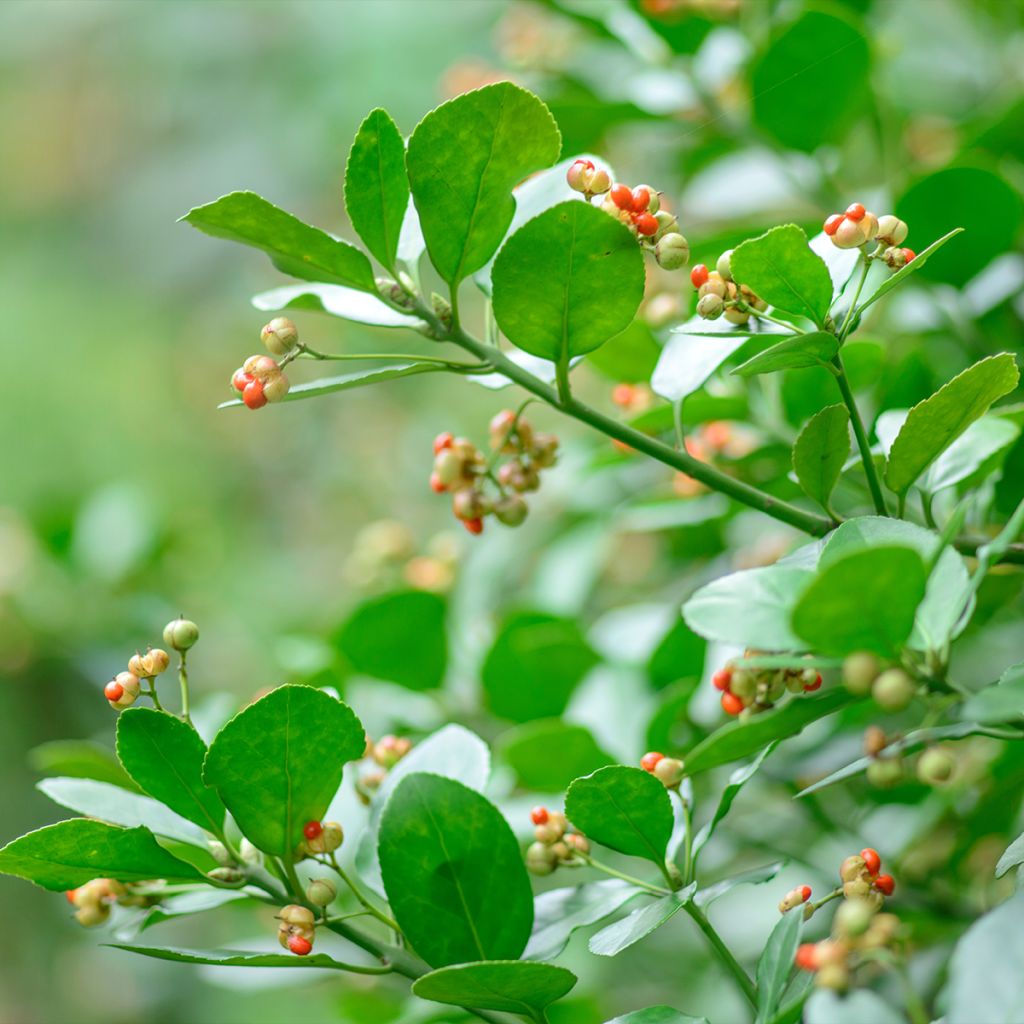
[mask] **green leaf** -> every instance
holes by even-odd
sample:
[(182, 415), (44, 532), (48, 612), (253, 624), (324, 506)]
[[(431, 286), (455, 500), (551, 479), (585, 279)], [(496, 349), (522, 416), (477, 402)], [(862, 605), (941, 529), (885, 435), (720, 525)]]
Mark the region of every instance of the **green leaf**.
[(740, 885), (749, 884), (761, 884), (773, 880), (785, 865), (785, 861), (778, 861), (770, 864), (748, 870), (722, 880), (697, 892), (694, 897), (694, 904), (702, 909), (708, 906), (719, 898)]
[(591, 937), (587, 946), (592, 954), (602, 956), (614, 956), (638, 942), (665, 924), (681, 910), (696, 890), (696, 883), (692, 883), (686, 889), (660, 898), (632, 912), (625, 917), (601, 930)]
[(1024, 661), (1006, 669), (996, 683), (982, 689), (967, 699), (960, 711), (961, 717), (970, 722), (988, 723), (1009, 722), (1019, 723), (1024, 715)]
[(816, 366), (828, 368), (832, 359), (838, 351), (840, 342), (836, 335), (826, 332), (813, 332), (785, 338), (754, 356), (733, 370), (732, 374), (743, 377), (748, 377), (778, 371)]
[(682, 325), (672, 330), (670, 338), (663, 349), (651, 376), (651, 387), (654, 392), (671, 402), (679, 402), (702, 387), (715, 371), (751, 338), (759, 335), (733, 330), (727, 320), (708, 321), (694, 317)]
[(635, 885), (618, 879), (608, 879), (572, 887), (553, 889), (538, 895), (534, 902), (534, 920), (532, 934), (523, 955), (527, 960), (552, 960), (561, 953), (576, 930), (596, 923), (612, 914), (642, 892)]
[(365, 730), (351, 709), (328, 694), (308, 686), (285, 684), (247, 707), (222, 727), (209, 748), (202, 775), (206, 784), (215, 788), (244, 835), (263, 852), (290, 860), (301, 839), (303, 826), (312, 819), (321, 820), (338, 788), (345, 763), (361, 757), (365, 747)]
[(663, 870), (667, 848), (673, 829), (673, 810), (667, 790), (653, 775), (638, 768), (612, 765), (573, 782), (566, 795), (565, 812), (570, 821), (593, 841), (624, 854), (641, 857), (650, 860)]
[[(561, 793), (574, 779), (616, 762), (615, 758), (601, 749), (588, 729), (556, 719), (548, 719), (525, 724), (507, 732), (499, 740), (501, 758), (514, 770), (518, 786), (543, 793)], [(550, 756), (552, 751), (558, 751), (557, 757)]]
[(1010, 1022), (1024, 1020), (1024, 987), (1020, 984), (1024, 971), (1024, 934), (1020, 927), (1024, 906), (1024, 892), (1018, 891), (1014, 896), (976, 921), (959, 940), (950, 961), (945, 1020), (950, 1024), (974, 1024), (981, 1021)]
[(356, 323), (379, 327), (416, 329), (424, 324), (419, 317), (396, 310), (375, 295), (338, 285), (310, 282), (284, 286), (257, 294), (250, 300), (253, 306), (261, 311), (307, 310), (321, 312)]
[[(906, 1024), (903, 1014), (892, 1008), (873, 992), (866, 989), (857, 989), (842, 996), (829, 989), (816, 988), (808, 999), (803, 1019), (805, 1024), (877, 1024)], [(971, 1018), (971, 1024), (977, 1024), (978, 1018)], [(949, 1024), (954, 1024), (947, 1018), (943, 1018)], [(967, 1024), (966, 1019), (959, 1024)]]
[(142, 792), (124, 770), (111, 750), (97, 743), (85, 740), (56, 740), (43, 743), (28, 751), (28, 761), (31, 768), (38, 773), (69, 777), (91, 779), (112, 784), (133, 792)]
[(812, 577), (806, 569), (787, 565), (775, 565), (736, 572), (720, 578), (700, 588), (683, 606), (683, 615), (686, 622), (694, 631), (708, 639), (737, 645), (777, 651), (799, 649), (803, 646), (790, 627), (790, 613)]
[(661, 1005), (634, 1011), (607, 1021), (606, 1024), (707, 1024), (707, 1019), (703, 1017), (696, 1017), (682, 1013), (667, 1006)]
[(730, 721), (699, 743), (684, 759), (687, 773), (692, 776), (720, 765), (729, 763), (751, 755), (773, 740), (779, 740), (798, 734), (809, 724), (838, 710), (856, 699), (842, 687), (807, 696), (796, 697), (778, 708), (758, 715), (745, 722)]
[(207, 838), (200, 828), (152, 799), (111, 784), (89, 779), (79, 779), (67, 777), (52, 777), (37, 782), (37, 788), (56, 803), (79, 814), (115, 825), (126, 827), (143, 826), (153, 833), (185, 843), (206, 848)]
[(643, 257), (635, 238), (623, 224), (600, 209), (580, 200), (569, 200), (546, 211), (523, 226), (504, 244), (495, 261), (493, 273), (494, 315), (501, 330), (516, 347), (540, 357), (566, 364), (571, 357), (592, 351), (630, 325), (643, 298), (645, 279)]
[[(250, 894), (243, 890), (217, 889), (204, 886), (169, 896), (162, 897), (160, 903), (150, 909), (139, 925), (140, 932), (168, 920), (180, 917), (185, 917), (219, 908), (229, 903), (250, 899)], [(118, 938), (125, 938), (119, 931)]]
[[(480, 677), (488, 707), (496, 716), (518, 722), (558, 716), (564, 711), (574, 690), (599, 659), (584, 638), (580, 625), (575, 620), (537, 612), (523, 611), (509, 616), (502, 625), (481, 667)], [(529, 686), (522, 685), (525, 679), (531, 681)]]
[(107, 877), (127, 882), (161, 879), (174, 882), (195, 882), (203, 878), (193, 866), (171, 855), (158, 844), (150, 831), (143, 827), (128, 829), (82, 818), (65, 821), (36, 830), (10, 842), (0, 850), (0, 873), (21, 877), (51, 891), (69, 890), (97, 877)]
[(807, 237), (801, 228), (791, 224), (777, 227), (756, 238), (741, 243), (733, 252), (730, 259), (730, 270), (734, 281), (747, 285), (754, 293), (774, 307), (808, 319), (823, 327), (832, 299), (832, 281), (824, 261), (809, 248)]
[(431, 261), (441, 276), (451, 287), (486, 264), (503, 238), (515, 211), (512, 188), (531, 173), (556, 162), (562, 141), (550, 112), (536, 96), (510, 83), (501, 82), (461, 95), (435, 109), (420, 122), (409, 141), (406, 161), (411, 188)]
[(516, 838), (501, 814), (486, 798), (458, 782), (426, 773), (412, 773), (402, 781), (386, 804), (381, 823), (379, 853), (384, 884), (392, 911), (413, 949), (433, 967), (487, 959), (517, 959), (523, 952), (532, 929), (533, 907), (531, 887)]
[(975, 477), (990, 474), (998, 467), (998, 456), (1011, 446), (1020, 435), (1020, 426), (1000, 416), (987, 415), (976, 421), (935, 460), (918, 482), (918, 486), (925, 492), (933, 495), (944, 489)]
[(800, 912), (792, 912), (783, 915), (775, 926), (759, 959), (756, 973), (757, 995), (757, 1024), (764, 1024), (771, 1019), (777, 1008), (793, 968), (794, 960), (799, 943), (804, 918)]
[(228, 194), (206, 205), (194, 208), (181, 218), (206, 234), (262, 249), (281, 272), (297, 278), (339, 284), (374, 293), (376, 289), (373, 271), (368, 258), (357, 248), (299, 220), (253, 192), (241, 191)]
[(917, 609), (925, 595), (927, 576), (921, 557), (914, 549), (893, 546), (887, 548), (879, 547), (853, 552), (819, 570), (793, 610), (792, 621), (794, 631), (807, 642), (808, 647), (823, 654), (841, 656), (858, 651), (871, 651), (884, 656), (894, 656), (911, 634)]
[(1024, 832), (1008, 846), (999, 859), (994, 872), (996, 878), (1000, 878), (1012, 868), (1024, 863)]
[(166, 947), (154, 947), (111, 942), (110, 947), (161, 960), (192, 964), (212, 966), (271, 968), (323, 968), (361, 973), (384, 973), (381, 969), (360, 967), (335, 960), (327, 954), (312, 953), (304, 957), (298, 957), (290, 953), (263, 953), (226, 949), (210, 951), (203, 951)]
[(903, 495), (933, 461), (998, 399), (1011, 392), (1017, 385), (1019, 374), (1013, 353), (1002, 353), (980, 361), (951, 380), (930, 397), (912, 408), (890, 449), (885, 475), (886, 484), (897, 494)]
[(511, 960), (492, 960), (487, 962), (458, 964), (441, 968), (419, 978), (412, 984), (412, 992), (420, 998), (452, 1005), (519, 1014), (534, 1017), (568, 993), (576, 985), (577, 977), (565, 968), (543, 963)]
[(789, 148), (812, 153), (824, 144), (841, 142), (852, 121), (864, 107), (866, 98), (872, 94), (869, 82), (871, 54), (867, 39), (853, 20), (838, 13), (808, 10), (796, 20), (775, 31), (769, 46), (754, 60), (750, 74), (750, 89), (755, 124)]
[(607, 378), (615, 382), (646, 383), (650, 378), (661, 355), (662, 348), (649, 325), (641, 319), (636, 319), (626, 330), (612, 338), (601, 347), (588, 355), (588, 363)]
[(346, 167), (344, 192), (346, 209), (355, 230), (368, 249), (385, 268), (393, 271), (397, 253), (400, 234), (410, 195), (405, 166), (405, 146), (401, 133), (388, 113), (380, 107), (370, 113), (362, 123), (351, 147)]
[(828, 511), (831, 495), (851, 450), (849, 413), (844, 405), (840, 404), (825, 407), (806, 424), (798, 437), (793, 449), (792, 461), (797, 480), (807, 495)]
[(394, 682), (411, 690), (419, 691), (437, 688), (443, 681), (447, 663), (446, 614), (447, 606), (444, 597), (426, 591), (406, 590), (380, 596), (360, 604), (339, 631), (337, 637), (338, 647), (357, 672), (376, 678)]
[(222, 832), (226, 812), (223, 804), (215, 792), (204, 785), (202, 776), (203, 764), (207, 751), (206, 745), (192, 726), (165, 712), (147, 708), (132, 708), (119, 715), (117, 727), (117, 751), (122, 764), (144, 791), (183, 817), (216, 836)]
[[(327, 394), (370, 386), (399, 378), (425, 373), (446, 372), (444, 367), (433, 363), (394, 363), (342, 375), (332, 376), (318, 379), (293, 386), (281, 401), (287, 402), (314, 398)], [(245, 406), (241, 399), (235, 398), (219, 404), (218, 409)]]
[[(922, 269), (934, 253), (954, 237), (965, 229), (958, 227), (934, 242), (903, 267), (884, 279), (876, 291), (859, 306), (859, 314), (862, 315), (865, 310), (902, 283), (911, 275)], [(956, 259), (962, 259), (962, 255)]]

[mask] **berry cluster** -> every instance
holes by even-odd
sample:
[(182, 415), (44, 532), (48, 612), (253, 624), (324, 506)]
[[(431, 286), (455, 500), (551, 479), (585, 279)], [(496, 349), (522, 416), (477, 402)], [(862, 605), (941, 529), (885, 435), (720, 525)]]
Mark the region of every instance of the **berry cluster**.
[(848, 690), (858, 696), (870, 695), (877, 705), (885, 711), (898, 712), (909, 706), (917, 691), (917, 683), (900, 667), (891, 667), (883, 670), (877, 657), (869, 652), (856, 652), (846, 657), (842, 668), (844, 684)]
[[(489, 461), (471, 441), (444, 433), (435, 438), (433, 471), (430, 478), (430, 486), (437, 493), (451, 492), (453, 513), (470, 533), (479, 534), (483, 529), (485, 517), (492, 514), (506, 526), (519, 526), (525, 519), (529, 509), (521, 494), (538, 490), (540, 483), (540, 471), (556, 464), (559, 440), (551, 434), (535, 433), (532, 427), (522, 416), (510, 410), (503, 410), (492, 419), (489, 427), (492, 456)], [(484, 490), (488, 480), (498, 489), (497, 498), (491, 498)], [(509, 457), (495, 472), (495, 462), (501, 456)]]
[(78, 923), (85, 927), (92, 927), (103, 923), (109, 918), (111, 906), (116, 902), (124, 906), (143, 906), (148, 902), (144, 896), (134, 894), (123, 884), (113, 879), (105, 878), (97, 878), (66, 892), (66, 898), (76, 909), (74, 916)]
[(273, 319), (261, 329), (261, 339), (271, 356), (255, 354), (248, 357), (242, 367), (235, 371), (231, 379), (231, 385), (240, 395), (245, 405), (252, 410), (258, 409), (270, 402), (281, 401), (289, 391), (290, 384), (279, 363), (272, 356), (277, 356), (287, 362), (299, 347), (297, 327), (290, 319), (279, 317)]
[(661, 207), (661, 194), (647, 185), (640, 185), (631, 189), (628, 185), (617, 183), (609, 190), (600, 207), (623, 223), (637, 236), (642, 248), (652, 252), (659, 266), (667, 270), (675, 270), (686, 266), (690, 257), (690, 245), (680, 230), (676, 217)]
[(361, 588), (392, 589), (400, 583), (431, 592), (444, 593), (450, 590), (455, 581), (460, 553), (457, 538), (450, 532), (439, 533), (429, 538), (423, 548), (419, 549), (414, 535), (404, 523), (393, 519), (382, 519), (370, 523), (356, 534), (344, 567), (346, 580)]
[[(722, 692), (721, 703), (723, 710), (731, 716), (740, 716), (741, 720), (771, 708), (787, 691), (791, 693), (803, 693), (817, 691), (823, 683), (821, 674), (814, 668), (761, 669), (727, 665), (714, 673), (711, 680), (714, 687)], [(744, 656), (753, 657), (766, 652), (748, 650)]]
[[(842, 896), (843, 900), (834, 917), (831, 937), (816, 943), (804, 943), (796, 952), (795, 963), (799, 968), (817, 973), (816, 982), (818, 986), (843, 991), (849, 986), (852, 972), (861, 963), (873, 958), (864, 954), (890, 946), (897, 937), (900, 925), (899, 919), (894, 914), (880, 913), (885, 898), (893, 893), (896, 883), (890, 874), (880, 874), (881, 859), (875, 849), (865, 848), (860, 854), (847, 857), (840, 868), (841, 888), (825, 899)], [(816, 906), (807, 908), (813, 913)]]
[[(128, 661), (127, 670), (120, 672), (105, 685), (103, 693), (111, 707), (117, 710), (123, 710), (133, 705), (141, 693), (142, 681), (148, 681), (153, 687), (153, 680), (168, 669), (170, 661), (168, 653), (161, 648), (149, 648), (146, 654), (135, 653)], [(167, 624), (163, 633), (164, 644), (180, 652), (184, 652), (198, 640), (198, 627), (191, 621), (179, 618)]]
[(684, 763), (679, 759), (668, 757), (658, 751), (651, 751), (644, 754), (640, 761), (640, 767), (657, 778), (669, 789), (677, 789), (684, 776)]
[(880, 257), (891, 269), (900, 269), (916, 257), (912, 249), (900, 247), (908, 233), (908, 225), (891, 213), (878, 218), (860, 203), (855, 202), (848, 207), (845, 212), (831, 215), (824, 221), (823, 229), (834, 245), (842, 249), (858, 248), (874, 241), (879, 242), (879, 248), (871, 254), (872, 258)]
[(320, 855), (333, 854), (342, 844), (344, 840), (344, 832), (340, 823), (331, 821), (327, 822), (322, 822), (318, 820), (310, 820), (303, 826), (303, 838), (295, 852), (295, 859), (299, 860)]
[(312, 951), (315, 934), (315, 915), (309, 908), (296, 904), (284, 906), (276, 917), (279, 922), (278, 940), (282, 947), (299, 956), (306, 956)]
[[(866, 768), (866, 778), (871, 785), (881, 788), (891, 788), (904, 780), (905, 774), (903, 760), (898, 748), (894, 752), (883, 753), (898, 737), (889, 738), (881, 727), (873, 725), (866, 729), (863, 743), (865, 754), (872, 759)], [(950, 782), (957, 770), (957, 758), (948, 746), (934, 745), (926, 748), (918, 757), (916, 763), (916, 775), (919, 782), (932, 787), (942, 786)]]
[(746, 324), (752, 312), (765, 312), (768, 304), (754, 294), (746, 285), (737, 285), (731, 274), (731, 260), (732, 250), (728, 250), (719, 257), (714, 270), (709, 270), (705, 264), (695, 265), (690, 272), (691, 281), (698, 293), (697, 314), (704, 319), (715, 320), (724, 315), (729, 322), (739, 325)]
[(527, 848), (525, 860), (528, 871), (539, 876), (549, 875), (560, 865), (572, 867), (582, 866), (584, 859), (590, 850), (590, 845), (585, 836), (573, 831), (562, 813), (538, 806), (531, 810), (531, 820), (535, 827), (535, 841)]
[(388, 773), (412, 748), (412, 741), (405, 737), (398, 737), (388, 734), (374, 742), (367, 737), (367, 746), (363, 756), (370, 758), (380, 768), (360, 776), (356, 781), (356, 792), (362, 802), (368, 805), (373, 795), (384, 781)]

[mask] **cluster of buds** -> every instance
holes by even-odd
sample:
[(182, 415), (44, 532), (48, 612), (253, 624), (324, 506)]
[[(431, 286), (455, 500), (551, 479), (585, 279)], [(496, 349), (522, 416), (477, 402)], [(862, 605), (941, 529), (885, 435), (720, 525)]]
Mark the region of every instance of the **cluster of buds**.
[(590, 843), (582, 834), (572, 831), (565, 817), (562, 813), (538, 806), (532, 809), (530, 817), (535, 829), (535, 841), (527, 848), (525, 860), (528, 871), (539, 876), (549, 875), (560, 865), (572, 867), (582, 866), (584, 857), (590, 852)]
[(405, 737), (398, 737), (389, 734), (382, 737), (374, 743), (368, 736), (364, 757), (372, 760), (377, 768), (360, 776), (356, 782), (356, 791), (361, 802), (368, 805), (376, 792), (384, 781), (389, 771), (397, 765), (399, 761), (409, 753), (413, 746), (412, 741)]
[(78, 923), (85, 927), (92, 927), (103, 923), (109, 918), (111, 906), (117, 901), (126, 906), (135, 906), (144, 905), (146, 901), (142, 896), (131, 894), (126, 886), (116, 880), (107, 878), (94, 879), (75, 889), (70, 890), (65, 893), (68, 902), (76, 908), (74, 916)]
[(254, 354), (247, 358), (243, 366), (235, 371), (231, 379), (231, 385), (248, 408), (256, 410), (270, 402), (281, 401), (287, 394), (291, 385), (274, 356), (289, 361), (299, 346), (297, 327), (290, 319), (279, 317), (273, 319), (261, 329), (260, 338), (271, 355)]
[(669, 789), (677, 789), (684, 778), (684, 762), (676, 758), (668, 757), (658, 751), (649, 751), (643, 755), (640, 761), (640, 767), (645, 771), (653, 775)]
[(566, 174), (567, 183), (571, 189), (582, 194), (589, 202), (594, 196), (606, 194), (612, 187), (611, 179), (607, 171), (602, 168), (598, 168), (590, 159), (581, 158), (574, 161), (570, 166)]
[(916, 257), (913, 250), (901, 246), (908, 233), (908, 225), (891, 213), (878, 218), (859, 202), (854, 202), (844, 212), (831, 215), (824, 221), (823, 230), (835, 246), (842, 249), (850, 249), (864, 246), (873, 241), (878, 242), (879, 248), (872, 254), (872, 258), (880, 257), (891, 269), (900, 269)]
[(756, 295), (745, 285), (737, 285), (731, 274), (731, 260), (732, 250), (728, 250), (719, 257), (714, 270), (709, 270), (705, 264), (699, 264), (693, 267), (690, 274), (691, 282), (698, 291), (697, 314), (704, 319), (715, 320), (724, 315), (731, 324), (744, 325), (749, 319), (751, 311), (764, 312), (767, 308), (767, 303)]
[(900, 925), (899, 919), (891, 913), (880, 913), (885, 898), (893, 893), (896, 883), (891, 875), (880, 873), (881, 858), (875, 849), (866, 848), (858, 854), (845, 858), (840, 869), (841, 889), (835, 892), (844, 898), (834, 917), (831, 937), (816, 943), (807, 943), (800, 946), (795, 957), (795, 964), (802, 969), (816, 972), (816, 985), (841, 991), (849, 987), (852, 972), (863, 959), (863, 954), (890, 946), (897, 937)]
[(909, 706), (917, 691), (917, 686), (914, 681), (903, 669), (896, 667), (883, 669), (877, 657), (870, 652), (855, 652), (844, 659), (842, 671), (844, 684), (849, 691), (858, 696), (870, 695), (877, 705), (885, 711), (898, 712)]
[[(430, 483), (435, 493), (451, 492), (453, 513), (470, 533), (479, 534), (483, 529), (485, 517), (492, 514), (506, 526), (519, 526), (525, 519), (529, 510), (522, 494), (538, 490), (540, 483), (540, 471), (555, 465), (558, 452), (558, 440), (553, 434), (535, 433), (528, 421), (510, 410), (503, 410), (492, 419), (490, 425), (490, 446), (494, 454), (490, 462), (472, 442), (444, 433), (434, 439), (435, 458)], [(495, 499), (483, 490), (488, 479), (496, 483), (499, 493)], [(493, 463), (498, 456), (507, 456), (495, 473)]]
[(344, 832), (341, 824), (333, 821), (323, 822), (314, 819), (307, 822), (303, 827), (303, 837), (295, 853), (296, 860), (319, 855), (332, 854), (341, 846), (344, 840)]
[(306, 956), (312, 951), (315, 934), (315, 914), (308, 908), (295, 903), (284, 907), (276, 917), (279, 923), (278, 940), (282, 947), (299, 956)]
[[(778, 669), (762, 669), (727, 665), (714, 673), (711, 680), (714, 687), (722, 692), (721, 705), (724, 711), (731, 716), (740, 716), (741, 720), (771, 708), (787, 692), (796, 694), (817, 691), (822, 685), (822, 676), (816, 669), (794, 667)], [(765, 652), (747, 650), (744, 657), (753, 657)]]
[[(126, 670), (118, 673), (104, 688), (104, 695), (111, 707), (117, 710), (123, 710), (133, 705), (141, 693), (141, 685), (144, 680), (151, 681), (169, 668), (170, 659), (168, 653), (160, 648), (149, 648), (145, 654), (137, 652), (129, 659)], [(168, 623), (163, 632), (164, 644), (180, 652), (184, 652), (198, 640), (198, 627), (191, 621), (180, 618)]]

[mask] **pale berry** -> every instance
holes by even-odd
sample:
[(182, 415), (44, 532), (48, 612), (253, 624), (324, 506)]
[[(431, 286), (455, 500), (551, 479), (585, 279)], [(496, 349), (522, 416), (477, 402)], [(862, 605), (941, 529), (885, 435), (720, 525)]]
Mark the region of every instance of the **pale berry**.
[(284, 317), (276, 317), (263, 327), (261, 331), (261, 340), (273, 356), (283, 356), (295, 348), (298, 342), (298, 331), (295, 324), (289, 319)]
[(698, 315), (705, 319), (713, 320), (719, 318), (723, 313), (725, 308), (723, 298), (713, 292), (709, 292), (701, 297), (697, 304), (696, 311)]
[(640, 761), (641, 768), (646, 772), (653, 773), (658, 764), (664, 757), (663, 753), (652, 751), (644, 754)]
[(690, 274), (691, 282), (695, 288), (699, 288), (707, 282), (709, 274), (707, 266), (703, 264), (697, 264), (692, 269)]
[(290, 383), (288, 378), (283, 372), (265, 381), (263, 388), (263, 394), (267, 402), (276, 402), (282, 400), (287, 394), (290, 389)]
[(246, 386), (242, 394), (242, 398), (244, 403), (249, 409), (254, 410), (258, 409), (267, 404), (267, 399), (264, 393), (264, 385), (260, 380), (253, 378)]
[(870, 875), (877, 875), (880, 869), (881, 863), (880, 855), (872, 848), (865, 848), (859, 853), (864, 862), (864, 866)]
[(724, 691), (729, 690), (732, 677), (732, 670), (726, 667), (716, 671), (711, 678), (713, 686), (719, 690)]
[(183, 618), (179, 618), (168, 623), (163, 632), (163, 640), (167, 645), (180, 652), (186, 651), (196, 643), (199, 637), (198, 625), (191, 621)]
[(739, 715), (742, 710), (743, 712), (745, 706), (742, 700), (737, 696), (729, 691), (722, 694), (721, 705), (724, 711), (731, 716)]
[(900, 245), (908, 235), (908, 225), (891, 213), (878, 218), (878, 237), (880, 241), (891, 246)]
[(733, 280), (731, 273), (731, 258), (733, 250), (729, 249), (718, 258), (716, 266), (716, 270), (722, 278), (728, 282)]
[(670, 231), (659, 238), (655, 247), (655, 259), (662, 268), (668, 270), (680, 269), (689, 262), (690, 254), (690, 247), (686, 237), (676, 231)]
[(833, 236), (846, 218), (844, 214), (834, 214), (824, 221), (823, 229), (824, 233), (829, 236)]
[(684, 763), (679, 759), (667, 757), (663, 757), (657, 763), (652, 773), (666, 788), (673, 789), (679, 785), (684, 777)]
[(854, 203), (849, 206), (845, 212), (845, 216), (849, 219), (855, 222), (859, 221), (865, 217), (866, 210), (863, 204), (859, 203)]
[(867, 233), (859, 222), (845, 217), (841, 224), (839, 224), (832, 236), (832, 241), (837, 247), (846, 249), (859, 247), (867, 241)]

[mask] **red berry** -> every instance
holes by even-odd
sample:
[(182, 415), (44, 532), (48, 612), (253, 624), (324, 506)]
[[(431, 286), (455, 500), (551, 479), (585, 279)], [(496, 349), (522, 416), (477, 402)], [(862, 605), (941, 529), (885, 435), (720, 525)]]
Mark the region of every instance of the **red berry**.
[(709, 273), (707, 266), (703, 264), (697, 264), (692, 268), (690, 276), (692, 284), (695, 288), (699, 288), (708, 281)]
[(303, 829), (303, 833), (307, 840), (311, 840), (315, 839), (321, 835), (323, 831), (323, 826), (319, 820), (311, 820), (304, 825)]
[(728, 691), (731, 683), (732, 671), (730, 668), (726, 667), (716, 671), (711, 678), (712, 683), (714, 687), (722, 691)]
[(721, 701), (721, 706), (726, 713), (732, 716), (738, 715), (743, 710), (745, 706), (742, 700), (736, 695), (726, 691), (722, 696)]
[(547, 823), (549, 819), (549, 812), (545, 807), (537, 806), (532, 809), (530, 814), (531, 820), (534, 825), (543, 825)]
[(818, 964), (818, 953), (816, 944), (812, 943), (804, 943), (799, 946), (795, 958), (795, 963), (798, 968), (809, 971), (813, 971), (817, 970)]
[(877, 889), (886, 896), (891, 896), (895, 887), (895, 880), (890, 874), (879, 875), (874, 881), (874, 884)]
[(864, 860), (865, 866), (869, 874), (873, 876), (878, 874), (881, 864), (881, 859), (877, 851), (872, 848), (865, 848), (860, 853), (861, 858)]
[(67, 891), (66, 891), (65, 895), (68, 902), (74, 904), (75, 897), (78, 889), (72, 889)]
[(835, 214), (826, 219), (823, 226), (824, 233), (832, 237), (846, 218), (845, 214)]
[(475, 518), (462, 520), (462, 522), (467, 531), (475, 535), (482, 534), (484, 526), (482, 518), (479, 517)]
[(107, 700), (117, 702), (124, 694), (124, 687), (115, 680), (111, 680), (104, 688), (104, 695)]
[(312, 943), (304, 937), (300, 935), (293, 935), (288, 940), (288, 947), (293, 954), (300, 956), (306, 956), (312, 951)]
[(845, 213), (846, 217), (855, 222), (858, 222), (863, 219), (867, 211), (862, 203), (852, 203), (847, 209)]
[(658, 764), (665, 756), (659, 752), (653, 751), (644, 754), (640, 761), (640, 765), (643, 770), (652, 774)]
[(243, 392), (246, 386), (254, 379), (250, 374), (246, 373), (243, 369), (239, 368), (234, 374), (232, 378), (232, 385), (239, 393)]
[(908, 248), (904, 248), (903, 252), (905, 260), (905, 264), (908, 264), (916, 258), (916, 253), (912, 250)]
[(818, 673), (813, 683), (808, 684), (803, 687), (804, 692), (812, 692), (821, 688), (823, 680), (820, 673)]
[(632, 191), (632, 208), (634, 212), (641, 213), (647, 209), (650, 201), (650, 194), (648, 189), (642, 187), (638, 187)]
[(432, 473), (430, 477), (430, 488), (436, 493), (443, 493), (447, 488), (437, 473)]
[(433, 443), (433, 450), (435, 455), (448, 448), (452, 445), (454, 438), (453, 434), (449, 432), (445, 432), (436, 436)]
[(800, 893), (803, 901), (805, 902), (810, 899), (811, 893), (812, 895), (812, 890), (810, 886), (804, 885), (800, 887)]
[(651, 213), (643, 213), (635, 219), (635, 226), (640, 234), (646, 236), (652, 236), (658, 231), (659, 225), (657, 220)]
[(634, 401), (636, 390), (633, 385), (626, 383), (621, 383), (614, 387), (612, 393), (612, 401), (617, 405), (624, 407), (629, 406)]
[(268, 403), (264, 393), (264, 385), (259, 379), (253, 379), (245, 386), (242, 396), (244, 404), (250, 409), (254, 410), (258, 409)]
[(610, 191), (610, 196), (615, 206), (621, 210), (629, 211), (633, 211), (633, 194), (629, 187), (623, 184), (615, 184)]

